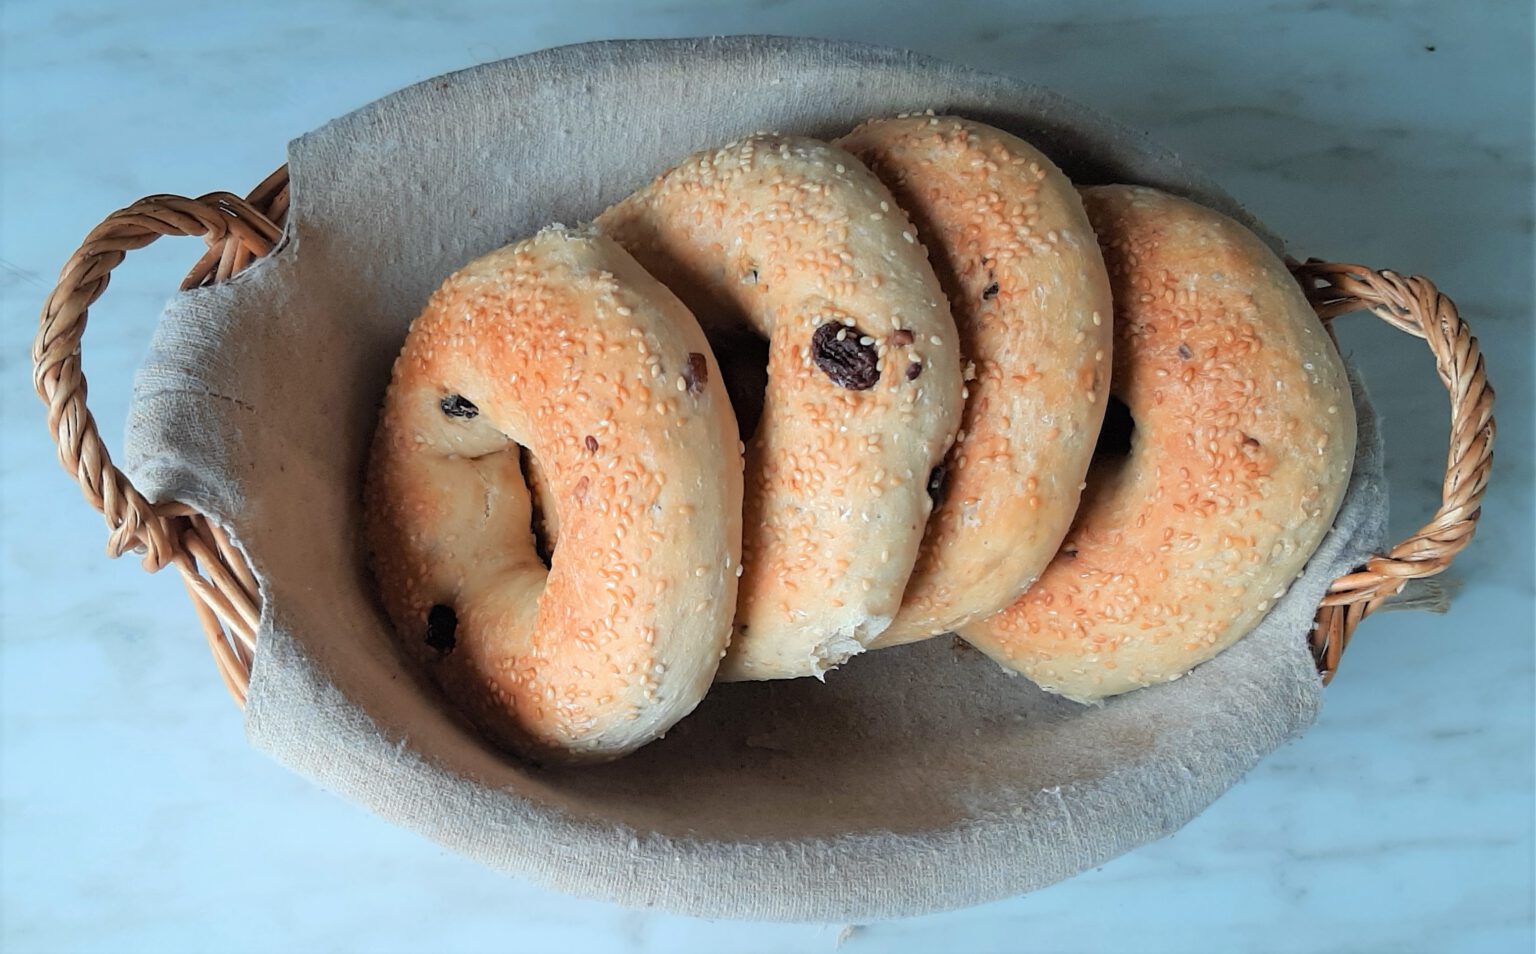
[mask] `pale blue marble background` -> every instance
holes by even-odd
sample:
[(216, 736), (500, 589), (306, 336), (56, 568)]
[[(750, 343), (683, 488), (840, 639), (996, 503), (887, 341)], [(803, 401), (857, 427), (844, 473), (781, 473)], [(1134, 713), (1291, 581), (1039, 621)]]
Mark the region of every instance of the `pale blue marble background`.
[[(1499, 391), (1500, 443), (1483, 529), (1452, 575), (1464, 584), (1449, 615), (1388, 614), (1363, 626), (1315, 730), (1281, 751), (1177, 836), (1037, 895), (961, 912), (855, 929), (844, 951), (1531, 951), (1533, 910), (1532, 15), (1530, 2), (994, 2), (672, 2), (199, 4), (5, 1), (0, 7), (0, 293), (2, 300), (0, 464), (0, 950), (31, 951), (833, 951), (843, 927), (711, 923), (572, 900), (481, 870), (312, 787), (247, 748), (176, 577), (101, 558), (104, 529), (55, 462), (29, 380), (28, 351), (41, 301), (79, 238), (107, 212), (150, 192), (244, 191), (281, 162), (286, 140), (407, 83), (475, 63), (580, 39), (746, 32), (822, 35), (903, 46), (1044, 83), (1150, 131), (1208, 169), (1300, 252), (1429, 274), (1456, 298), (1482, 338)], [(1444, 454), (1446, 403), (1423, 345), (1358, 316), (1345, 333), (1385, 415), (1396, 532), (1408, 531), (1434, 509)], [(120, 268), (85, 340), (93, 406), (109, 435), (120, 434), (130, 379), (164, 298), (201, 247), (163, 242)]]

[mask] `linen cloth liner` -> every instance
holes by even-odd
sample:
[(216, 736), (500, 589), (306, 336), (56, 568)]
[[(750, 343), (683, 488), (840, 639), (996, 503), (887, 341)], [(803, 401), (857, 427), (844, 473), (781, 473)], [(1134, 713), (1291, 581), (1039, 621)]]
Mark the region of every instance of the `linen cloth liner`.
[(1080, 184), (1132, 181), (1181, 193), (1246, 221), (1278, 249), (1279, 243), (1204, 176), (1145, 138), (1039, 87), (896, 51), (825, 41), (741, 37), (598, 43), (550, 50), (429, 80), (339, 119), (291, 144), (292, 206), (286, 245), (227, 284), (178, 295), (167, 308), (135, 385), (127, 443), (128, 473), (150, 499), (189, 502), (232, 532), (260, 580), (263, 610), (246, 727), (255, 746), (325, 787), (479, 861), (570, 893), (709, 917), (827, 921), (867, 920), (971, 905), (1040, 888), (1177, 829), (1317, 715), (1321, 689), (1304, 640), (1324, 587), (1381, 543), (1387, 504), (1372, 408), (1357, 389), (1361, 441), (1354, 479), (1335, 527), (1303, 575), (1252, 635), (1184, 679), (1089, 708), (1048, 696), (947, 637), (856, 658), (825, 680), (722, 685), (664, 740), (612, 765), (562, 771), (529, 769), (485, 747), (401, 661), (373, 594), (359, 537), (361, 474), (378, 403), (405, 330), (438, 283), (467, 260), (554, 221), (583, 222), (691, 152), (763, 129), (833, 137), (864, 118), (932, 107), (994, 123), (1032, 140)]

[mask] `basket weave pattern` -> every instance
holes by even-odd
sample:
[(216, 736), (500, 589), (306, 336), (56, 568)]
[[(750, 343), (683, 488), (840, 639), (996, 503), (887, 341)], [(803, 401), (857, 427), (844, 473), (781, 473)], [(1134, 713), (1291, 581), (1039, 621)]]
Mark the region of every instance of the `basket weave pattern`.
[[(245, 198), (217, 192), (194, 199), (169, 195), (150, 196), (112, 214), (92, 230), (62, 270), (59, 281), (45, 303), (33, 349), (34, 386), (48, 408), (48, 420), (62, 466), (78, 481), (88, 502), (104, 516), (109, 528), (108, 555), (139, 552), (151, 573), (171, 564), (181, 573), (224, 682), (237, 702), (244, 703), (257, 642), (261, 603), (253, 573), (225, 533), (201, 513), (179, 502), (149, 503), (113, 463), (88, 408), (79, 349), (90, 306), (105, 292), (112, 271), (132, 251), (167, 235), (204, 237), (208, 249), (180, 286), (184, 290), (224, 281), (272, 251), (279, 243), (289, 208), (287, 167), (273, 173)], [(1309, 645), (1324, 683), (1330, 681), (1357, 625), (1412, 580), (1440, 574), (1472, 539), (1490, 469), (1494, 435), (1493, 398), (1479, 346), (1452, 302), (1426, 278), (1311, 260), (1290, 265), (1323, 321), (1366, 310), (1398, 329), (1426, 341), (1451, 400), (1451, 435), (1440, 506), (1430, 521), (1407, 539), (1332, 583), (1317, 611)]]

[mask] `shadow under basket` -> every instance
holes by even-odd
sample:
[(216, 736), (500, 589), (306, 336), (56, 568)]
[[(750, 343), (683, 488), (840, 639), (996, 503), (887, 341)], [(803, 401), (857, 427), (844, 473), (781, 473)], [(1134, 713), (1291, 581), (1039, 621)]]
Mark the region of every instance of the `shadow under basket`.
[[(534, 769), (486, 747), (403, 661), (376, 601), (359, 539), (361, 474), (380, 396), (406, 329), (434, 288), (461, 263), (553, 221), (582, 222), (688, 154), (764, 128), (830, 137), (869, 117), (930, 108), (990, 122), (1034, 142), (1079, 183), (1134, 182), (1181, 194), (1244, 221), (1283, 255), (1283, 245), (1205, 176), (1138, 134), (1041, 88), (892, 50), (815, 40), (741, 37), (596, 43), (550, 50), (426, 81), (337, 120), (291, 144), (288, 164), (247, 195), (151, 196), (111, 215), (86, 238), (45, 304), (33, 367), (62, 462), (110, 525), (109, 553), (141, 552), (150, 571), (173, 564), (183, 575), (225, 683), (246, 709), (251, 742), (321, 784), (475, 859), (571, 893), (702, 916), (825, 921), (865, 920), (966, 906), (1040, 888), (1179, 828), (1277, 746), (1307, 728), (1356, 625), (1411, 580), (1440, 573), (1471, 538), (1490, 464), (1493, 399), (1477, 344), (1450, 301), (1427, 280), (1354, 265), (1291, 261), (1296, 276), (1324, 322), (1361, 310), (1427, 342), (1451, 401), (1451, 438), (1441, 508), (1419, 532), (1384, 553), (1385, 489), (1375, 415), (1356, 381), (1360, 455), (1339, 519), (1304, 573), (1251, 635), (1183, 679), (1087, 707), (1048, 696), (948, 637), (858, 657), (826, 679), (720, 686), (665, 739), (613, 764), (579, 769)], [(125, 472), (114, 467), (86, 406), (79, 348), (88, 310), (125, 254), (164, 235), (200, 235), (209, 247), (168, 307), (134, 385)]]

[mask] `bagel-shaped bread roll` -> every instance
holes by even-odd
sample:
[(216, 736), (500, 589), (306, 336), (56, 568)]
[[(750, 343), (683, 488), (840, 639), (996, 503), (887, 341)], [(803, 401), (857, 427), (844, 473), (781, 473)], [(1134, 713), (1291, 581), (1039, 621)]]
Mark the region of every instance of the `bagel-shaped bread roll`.
[(1113, 405), (1079, 512), (1058, 555), (1024, 597), (1000, 614), (961, 628), (960, 635), (1005, 666), (1064, 696), (1086, 702), (1177, 678), (1247, 634), (1291, 584), (1332, 524), (1350, 476), (1357, 433), (1351, 392), (1340, 356), (1279, 257), (1239, 223), (1189, 201), (1145, 188), (1109, 186), (1085, 189), (1084, 202), (1104, 253), (1115, 301), (1113, 391), (1129, 418)]
[[(445, 282), (413, 324), (394, 369), (372, 451), (366, 498), (367, 537), (384, 604), (403, 642), (420, 657), (447, 694), (494, 741), (525, 756), (552, 761), (602, 760), (622, 755), (657, 737), (696, 706), (709, 687), (729, 636), (739, 564), (742, 467), (735, 420), (703, 332), (683, 304), (610, 240), (555, 228), (469, 263)], [(558, 521), (558, 543), (548, 570), (535, 551), (528, 490), (518, 462), (522, 447), (535, 457)]]
[(757, 135), (690, 158), (601, 215), (596, 222), (687, 303), (712, 336), (739, 334), (744, 326), (768, 340), (767, 384), (761, 419), (747, 449), (742, 579), (734, 636), (719, 678), (745, 680), (818, 676), (867, 647), (895, 616), (931, 509), (928, 481), (954, 437), (962, 404), (961, 365), (956, 332), (943, 292), (907, 218), (877, 179), (852, 156), (823, 142), (801, 137)]
[(869, 165), (912, 218), (950, 302), (964, 358), (973, 363), (959, 435), (944, 464), (944, 479), (898, 616), (872, 645), (897, 645), (949, 631), (1007, 607), (1027, 589), (1055, 554), (1075, 514), (1108, 399), (1111, 341), (1109, 284), (1100, 250), (1075, 187), (1048, 158), (1024, 141), (995, 128), (958, 118), (917, 115), (868, 122), (837, 142)]

